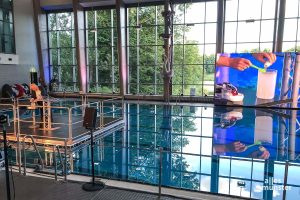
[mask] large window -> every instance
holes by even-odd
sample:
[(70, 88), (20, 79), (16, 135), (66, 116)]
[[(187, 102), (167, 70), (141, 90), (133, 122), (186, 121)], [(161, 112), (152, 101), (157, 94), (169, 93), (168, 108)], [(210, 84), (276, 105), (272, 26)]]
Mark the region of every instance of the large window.
[(299, 51), (300, 34), (299, 27), (300, 20), (299, 10), (300, 4), (299, 0), (287, 0), (286, 3), (285, 19), (284, 26), (283, 46), (283, 51)]
[[(218, 0), (205, 0), (188, 3), (175, 3), (174, 8), (175, 14), (173, 22), (173, 55), (171, 87), (171, 94), (175, 96), (212, 96), (214, 92), (214, 73), (216, 49), (217, 45), (221, 47), (224, 45), (224, 52), (230, 53), (235, 52), (270, 52), (273, 48), (274, 39), (280, 35), (275, 32), (280, 22), (276, 17), (276, 10), (280, 10), (279, 0), (225, 0), (224, 29), (224, 44), (217, 44), (218, 22)], [(164, 49), (164, 41), (161, 36), (164, 32), (164, 18), (162, 14), (164, 6), (160, 4), (151, 6), (137, 6), (127, 5), (126, 34), (128, 85), (128, 93), (135, 95), (139, 94), (146, 95), (162, 95), (164, 90), (163, 76), (162, 74)], [(98, 93), (107, 93), (112, 94), (120, 92), (120, 82), (118, 52), (118, 37), (116, 9), (102, 8), (95, 10), (85, 10), (85, 30), (87, 78), (88, 91)], [(59, 91), (78, 91), (78, 73), (74, 37), (73, 16), (72, 12), (48, 14), (48, 24), (50, 68), (51, 78), (56, 78), (59, 83)], [(284, 18), (283, 51), (297, 51), (299, 44), (300, 0), (286, 0), (286, 10)], [(0, 21), (5, 16), (0, 14)]]
[(90, 11), (86, 11), (86, 46), (87, 58), (88, 78), (87, 76), (88, 84), (88, 90), (92, 92), (109, 93), (119, 93), (119, 73), (117, 45), (117, 32), (116, 13), (115, 9), (102, 9), (104, 10)]
[(179, 4), (175, 6), (174, 29), (174, 63), (173, 67), (174, 75), (172, 81), (172, 95), (195, 95), (200, 96), (209, 95), (213, 95), (214, 87), (214, 69), (215, 61), (216, 43), (217, 21), (217, 1), (211, 1), (209, 2), (192, 3), (184, 4)]
[(76, 63), (76, 51), (75, 47), (73, 13), (69, 12), (65, 12), (63, 13), (54, 13), (48, 14), (48, 29), (49, 39), (50, 75), (52, 79), (58, 80), (58, 91), (69, 91), (67, 92), (79, 91), (78, 73), (78, 69)]
[(161, 75), (161, 71), (163, 51), (163, 41), (160, 35), (164, 30), (164, 22), (161, 13), (163, 10), (163, 6), (147, 6), (149, 7), (128, 8), (127, 13), (128, 18), (127, 25), (128, 42), (127, 43), (128, 62), (129, 70), (129, 93), (136, 94), (163, 94), (163, 80)]
[(0, 0), (0, 52), (3, 53), (15, 53), (15, 41), (14, 32), (13, 13), (13, 1), (11, 0)]
[(272, 44), (274, 32), (274, 26), (275, 8), (276, 0), (226, 0), (225, 23), (225, 32), (224, 47), (224, 51), (229, 53), (236, 52), (258, 52), (265, 51), (269, 52), (272, 51)]

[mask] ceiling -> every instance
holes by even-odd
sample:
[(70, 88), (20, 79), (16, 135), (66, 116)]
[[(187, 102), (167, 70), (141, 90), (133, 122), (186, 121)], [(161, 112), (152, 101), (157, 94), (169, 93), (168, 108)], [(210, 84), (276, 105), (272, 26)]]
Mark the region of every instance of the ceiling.
[[(80, 0), (80, 4), (84, 7), (101, 6), (109, 6), (114, 5), (116, 4), (116, 0)], [(126, 4), (134, 4), (138, 3), (140, 4), (144, 3), (157, 2), (162, 2), (165, 0), (124, 0), (122, 1)]]
[[(46, 10), (57, 9), (68, 8), (72, 8), (72, 0), (40, 0), (41, 4), (41, 7)], [(80, 5), (84, 7), (92, 7), (111, 6), (116, 5), (116, 0), (79, 0)], [(139, 3), (139, 4), (155, 2), (162, 2), (165, 0), (124, 0), (122, 1), (126, 4), (135, 4)]]

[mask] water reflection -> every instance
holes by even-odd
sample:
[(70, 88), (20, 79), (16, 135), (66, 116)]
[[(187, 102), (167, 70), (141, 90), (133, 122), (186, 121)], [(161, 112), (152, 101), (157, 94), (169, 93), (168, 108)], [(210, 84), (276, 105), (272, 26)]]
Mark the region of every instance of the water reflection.
[[(258, 199), (283, 199), (283, 191), (279, 189), (267, 190), (272, 186), (282, 186), (284, 182), (284, 176), (288, 175), (286, 186), (290, 186), (290, 190), (286, 191), (286, 197), (299, 197), (300, 180), (297, 176), (300, 172), (299, 157), (300, 153), (299, 128), (297, 112), (291, 111), (263, 110), (248, 109), (220, 108), (189, 106), (156, 105), (142, 104), (126, 104), (126, 110), (127, 124), (123, 129), (105, 137), (98, 141), (98, 147), (95, 153), (97, 175), (118, 179), (136, 181), (151, 184), (158, 184), (159, 176), (160, 158), (162, 158), (162, 183), (166, 186), (246, 197)], [(74, 154), (74, 172), (81, 173), (90, 173), (89, 147), (78, 150)], [(289, 160), (288, 172), (285, 169), (285, 160)], [(161, 156), (158, 150), (160, 147), (164, 150)], [(263, 152), (268, 152), (267, 156)]]

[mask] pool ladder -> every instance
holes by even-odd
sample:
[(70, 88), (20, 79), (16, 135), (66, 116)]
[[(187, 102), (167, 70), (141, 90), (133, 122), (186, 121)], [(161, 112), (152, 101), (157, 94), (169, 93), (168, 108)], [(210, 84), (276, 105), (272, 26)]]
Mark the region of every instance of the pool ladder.
[(26, 157), (25, 142), (26, 138), (30, 138), (34, 146), (34, 148), (38, 155), (41, 165), (42, 169), (44, 168), (44, 163), (39, 151), (32, 135), (27, 135), (23, 137), (23, 157), (24, 155), (23, 164), (23, 175), (26, 176), (26, 165), (27, 165), (26, 161)]
[[(54, 147), (53, 145), (53, 155), (54, 173), (55, 178), (56, 182), (58, 180), (57, 175), (57, 166), (56, 151), (58, 154), (59, 160), (62, 167), (62, 173), (64, 176), (65, 182), (67, 179), (67, 163), (66, 161), (67, 157), (65, 154), (65, 160), (64, 162), (60, 151), (59, 146), (55, 145)], [(24, 154), (23, 163), (23, 175), (26, 176), (27, 162), (26, 155), (26, 151), (25, 146), (26, 138), (30, 138), (34, 147), (35, 150), (38, 155), (39, 160), (41, 165), (41, 170), (43, 170), (45, 166), (44, 167), (44, 162), (38, 149), (35, 141), (32, 135), (27, 135), (23, 137), (23, 156)]]

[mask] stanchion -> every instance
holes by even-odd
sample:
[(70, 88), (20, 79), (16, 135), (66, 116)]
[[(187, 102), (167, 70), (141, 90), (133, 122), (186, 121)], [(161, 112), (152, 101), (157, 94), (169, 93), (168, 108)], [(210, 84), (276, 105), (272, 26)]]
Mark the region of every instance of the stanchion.
[(0, 115), (0, 124), (2, 127), (3, 133), (4, 147), (4, 151), (5, 167), (6, 182), (7, 198), (9, 200), (11, 200), (10, 181), (9, 178), (9, 174), (8, 157), (8, 153), (7, 142), (6, 131), (5, 124), (8, 123), (8, 116), (6, 115)]
[(85, 128), (90, 130), (91, 144), (91, 155), (92, 173), (92, 182), (85, 183), (82, 187), (83, 190), (88, 191), (97, 191), (103, 189), (105, 186), (106, 185), (102, 182), (95, 182), (95, 178), (94, 159), (94, 148), (93, 129), (94, 129), (96, 125), (96, 121), (97, 111), (95, 108), (86, 108), (83, 122), (83, 125)]

